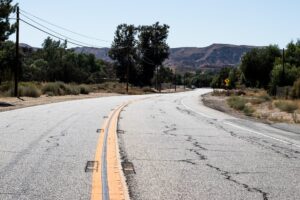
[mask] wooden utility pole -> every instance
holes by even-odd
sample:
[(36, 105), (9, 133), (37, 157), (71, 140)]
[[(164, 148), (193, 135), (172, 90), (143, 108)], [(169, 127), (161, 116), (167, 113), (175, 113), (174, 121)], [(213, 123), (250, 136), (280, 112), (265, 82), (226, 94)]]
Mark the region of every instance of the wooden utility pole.
[(174, 73), (175, 81), (175, 91), (176, 93), (177, 85), (177, 80), (176, 73), (176, 69), (174, 69)]
[(155, 89), (158, 90), (158, 68), (156, 65), (155, 70), (156, 72), (155, 77), (156, 75), (155, 82)]
[(126, 76), (126, 92), (128, 95), (129, 87), (129, 62), (130, 64), (129, 60), (129, 56), (127, 54), (127, 61)]
[(16, 50), (16, 58), (14, 74), (14, 85), (15, 83), (14, 88), (14, 95), (15, 97), (19, 97), (18, 90), (18, 86), (19, 70), (19, 64), (20, 66), (19, 57), (19, 7), (17, 7), (17, 11), (16, 26), (16, 45), (15, 43), (16, 47), (15, 46)]
[(126, 80), (127, 78), (126, 83), (126, 92), (128, 95), (129, 87), (129, 67), (127, 64), (127, 71)]
[(285, 50), (283, 47), (282, 61), (282, 68), (283, 66), (282, 71), (282, 85), (285, 85)]

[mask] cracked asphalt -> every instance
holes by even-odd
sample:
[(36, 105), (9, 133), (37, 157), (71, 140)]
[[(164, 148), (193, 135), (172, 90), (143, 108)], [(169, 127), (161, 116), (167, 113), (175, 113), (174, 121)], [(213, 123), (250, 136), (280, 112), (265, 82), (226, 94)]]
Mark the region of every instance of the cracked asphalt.
[(121, 96), (71, 101), (38, 106), (9, 111), (0, 113), (0, 200), (9, 200), (68, 199), (66, 200), (90, 199), (92, 178), (92, 173), (85, 172), (86, 162), (94, 160), (99, 134), (99, 130), (112, 109), (125, 102), (138, 99), (125, 108), (120, 117), (118, 134), (121, 152), (121, 158), (125, 161), (132, 162), (134, 169), (126, 175), (131, 197), (135, 200), (161, 199), (168, 200), (181, 199), (185, 200), (194, 199), (300, 199), (300, 134), (285, 131), (263, 124), (235, 118), (203, 106), (200, 99), (201, 94), (209, 92), (208, 88), (182, 93), (155, 95), (139, 96)]
[(300, 135), (295, 133), (280, 130), (265, 124), (238, 119), (206, 107), (201, 102), (200, 95), (211, 90), (201, 89), (195, 91), (183, 93), (165, 95), (131, 104), (121, 114), (122, 118), (119, 123), (119, 128), (125, 132), (119, 135), (120, 146), (124, 161), (133, 163), (135, 172), (126, 175), (131, 197), (135, 200), (145, 200), (168, 199), (172, 200), (181, 199), (187, 200), (208, 199), (232, 200), (237, 199), (261, 199), (265, 200), (274, 199), (300, 199)]
[(31, 107), (10, 111), (0, 113), (0, 200), (55, 200), (62, 199), (67, 200), (90, 199), (91, 195), (92, 176), (92, 172), (85, 172), (87, 161), (94, 161), (99, 135), (98, 129), (100, 129), (111, 110), (126, 101), (134, 99), (141, 98), (140, 96), (122, 96), (118, 97), (106, 97), (95, 99), (78, 100)]

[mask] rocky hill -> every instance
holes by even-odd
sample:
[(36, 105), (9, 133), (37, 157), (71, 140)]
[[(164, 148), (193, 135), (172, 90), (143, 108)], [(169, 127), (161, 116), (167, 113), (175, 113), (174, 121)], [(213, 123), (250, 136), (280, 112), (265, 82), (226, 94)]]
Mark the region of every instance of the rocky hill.
[(74, 51), (78, 53), (93, 54), (97, 57), (96, 58), (104, 60), (109, 62), (112, 61), (108, 55), (109, 48), (101, 48), (85, 47), (77, 47), (72, 49), (74, 50)]
[(174, 48), (170, 49), (170, 55), (168, 59), (165, 64), (169, 66), (173, 66), (176, 68), (198, 69), (205, 68), (220, 68), (226, 66), (235, 66), (240, 63), (242, 55), (251, 50), (255, 46), (251, 46), (241, 45), (241, 46), (225, 44), (213, 44), (209, 46), (202, 48), (186, 47), (188, 48)]
[[(241, 58), (243, 54), (251, 50), (254, 46), (239, 45), (221, 44), (213, 44), (209, 46), (201, 48), (192, 47), (170, 48), (170, 54), (169, 59), (164, 64), (173, 68), (181, 69), (194, 70), (204, 68), (220, 68), (226, 66), (234, 66), (240, 63)], [(75, 52), (90, 53), (94, 54), (98, 58), (100, 58), (107, 61), (111, 61), (108, 55), (109, 48), (103, 48), (101, 49), (85, 47), (79, 48), (75, 48)]]
[[(206, 68), (221, 68), (225, 66), (235, 66), (240, 63), (242, 55), (256, 47), (254, 46), (241, 45), (221, 44), (213, 44), (209, 46), (201, 48), (192, 47), (170, 48), (170, 54), (169, 59), (165, 61), (165, 65), (174, 68), (178, 69), (179, 71), (194, 70)], [(97, 58), (102, 59), (109, 62), (112, 61), (108, 55), (109, 48), (103, 48), (81, 47), (77, 47), (72, 49), (78, 53), (94, 54)], [(28, 45), (22, 44), (23, 46), (28, 48)]]

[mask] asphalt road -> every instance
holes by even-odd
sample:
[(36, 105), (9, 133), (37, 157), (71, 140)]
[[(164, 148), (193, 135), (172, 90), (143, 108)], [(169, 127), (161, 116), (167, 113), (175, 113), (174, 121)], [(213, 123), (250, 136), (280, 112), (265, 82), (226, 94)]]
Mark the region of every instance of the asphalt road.
[(121, 114), (119, 129), (124, 130), (119, 132), (119, 141), (123, 159), (133, 163), (135, 173), (126, 175), (132, 199), (185, 199), (300, 199), (300, 135), (273, 128), (263, 124), (237, 119), (205, 107), (201, 104), (200, 95), (210, 90), (204, 89), (184, 93), (157, 95), (136, 96), (122, 96), (72, 101), (32, 107), (0, 113), (0, 199), (52, 199), (90, 199), (91, 192), (92, 176), (91, 172), (85, 172), (86, 162), (94, 159), (99, 135), (96, 129), (100, 129), (112, 109), (130, 100), (139, 100), (131, 103)]
[(142, 98), (138, 96), (107, 97), (96, 99), (79, 100), (52, 104), (32, 107), (0, 113), (0, 200), (6, 200), (10, 199), (15, 200), (41, 200), (45, 199), (49, 200), (64, 199), (70, 200), (85, 199), (90, 199), (91, 195), (92, 176), (92, 172), (85, 172), (86, 162), (94, 160), (96, 150), (99, 136), (97, 129), (100, 129), (111, 110), (126, 101), (133, 99)]
[(166, 95), (134, 103), (127, 108), (121, 115), (120, 128), (126, 132), (119, 135), (122, 149), (125, 159), (134, 164), (135, 174), (127, 175), (131, 195), (133, 199), (149, 200), (156, 199), (184, 200), (213, 199), (227, 200), (240, 199), (276, 199), (280, 200), (287, 199), (300, 199), (300, 135), (276, 129), (264, 124), (238, 119), (208, 108), (201, 104), (200, 95), (210, 90), (203, 89), (191, 92)]

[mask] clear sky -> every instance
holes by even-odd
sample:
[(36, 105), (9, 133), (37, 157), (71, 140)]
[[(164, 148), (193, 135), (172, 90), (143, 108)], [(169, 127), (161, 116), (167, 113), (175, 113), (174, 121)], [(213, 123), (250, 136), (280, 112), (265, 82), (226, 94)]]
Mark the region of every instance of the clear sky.
[[(124, 23), (138, 25), (147, 25), (155, 23), (157, 21), (170, 25), (170, 30), (168, 42), (171, 47), (200, 47), (207, 46), (213, 43), (220, 43), (254, 45), (260, 46), (272, 44), (277, 44), (282, 47), (292, 40), (297, 40), (300, 36), (300, 25), (299, 27), (300, 14), (299, 10), (300, 6), (300, 0), (126, 0), (33, 0), (18, 0), (21, 9), (58, 25), (82, 34), (87, 35), (109, 41), (113, 40), (115, 30), (117, 25)], [(34, 46), (39, 47), (47, 35), (35, 30), (23, 23), (21, 23), (20, 41)], [(74, 39), (97, 46), (110, 46), (111, 42), (106, 42), (96, 41), (81, 37), (50, 26), (49, 27)], [(13, 41), (14, 36), (10, 37)]]

